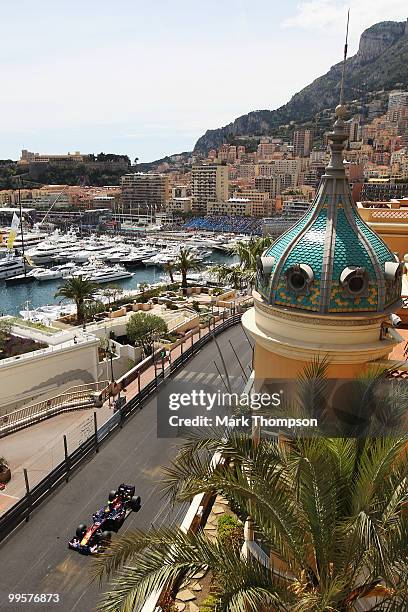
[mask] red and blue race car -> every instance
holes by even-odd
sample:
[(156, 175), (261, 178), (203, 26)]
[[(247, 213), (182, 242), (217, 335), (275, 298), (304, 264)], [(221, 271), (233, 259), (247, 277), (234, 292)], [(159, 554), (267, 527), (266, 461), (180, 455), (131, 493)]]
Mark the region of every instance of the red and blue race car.
[(112, 531), (117, 532), (131, 511), (138, 512), (141, 507), (141, 500), (140, 496), (135, 496), (135, 486), (122, 483), (117, 490), (109, 492), (108, 504), (93, 514), (92, 518), (93, 522), (90, 528), (83, 524), (79, 525), (76, 530), (76, 535), (68, 542), (68, 547), (81, 553), (87, 555), (103, 552), (109, 544)]

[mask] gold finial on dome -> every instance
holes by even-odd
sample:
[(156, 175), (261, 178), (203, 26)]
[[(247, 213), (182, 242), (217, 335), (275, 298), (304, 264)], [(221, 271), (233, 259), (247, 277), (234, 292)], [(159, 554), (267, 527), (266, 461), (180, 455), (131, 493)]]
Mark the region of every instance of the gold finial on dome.
[(347, 108), (344, 104), (339, 104), (336, 108), (335, 110), (335, 114), (337, 118), (344, 119), (347, 115)]

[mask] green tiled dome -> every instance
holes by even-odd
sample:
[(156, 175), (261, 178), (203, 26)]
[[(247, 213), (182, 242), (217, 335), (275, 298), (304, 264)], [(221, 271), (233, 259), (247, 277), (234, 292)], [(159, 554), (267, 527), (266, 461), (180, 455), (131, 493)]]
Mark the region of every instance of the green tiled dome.
[(322, 314), (383, 312), (397, 306), (400, 300), (402, 279), (402, 266), (381, 238), (364, 223), (352, 201), (349, 185), (345, 174), (342, 151), (346, 135), (343, 122), (340, 117), (336, 122), (334, 131), (330, 136), (332, 157), (320, 184), (316, 198), (310, 209), (297, 224), (276, 240), (263, 255), (259, 268), (257, 288), (267, 302), (278, 307), (301, 310)]

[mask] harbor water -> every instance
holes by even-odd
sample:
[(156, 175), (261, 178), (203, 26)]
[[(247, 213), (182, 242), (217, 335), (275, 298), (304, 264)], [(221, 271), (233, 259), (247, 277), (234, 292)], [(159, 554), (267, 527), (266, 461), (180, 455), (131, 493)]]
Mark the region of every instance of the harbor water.
[[(34, 281), (33, 283), (17, 285), (8, 285), (0, 280), (0, 315), (18, 315), (21, 310), (25, 310), (29, 301), (29, 308), (32, 309), (48, 304), (60, 304), (61, 298), (55, 298), (54, 296), (60, 286), (64, 283), (64, 279), (57, 279), (43, 282)], [(168, 275), (161, 269), (154, 266), (147, 267), (143, 266), (133, 270), (134, 275), (130, 278), (112, 281), (109, 285), (114, 285), (126, 290), (136, 289), (139, 283), (145, 283), (152, 284), (163, 280), (163, 282), (170, 282)], [(209, 259), (213, 264), (230, 263), (236, 258), (214, 251)], [(102, 289), (108, 285), (100, 285)]]

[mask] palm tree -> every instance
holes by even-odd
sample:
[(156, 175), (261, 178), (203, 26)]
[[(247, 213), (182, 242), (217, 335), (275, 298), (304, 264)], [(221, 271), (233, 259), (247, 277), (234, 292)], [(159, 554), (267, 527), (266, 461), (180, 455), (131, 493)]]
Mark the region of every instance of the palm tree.
[[(362, 432), (370, 437), (335, 437), (293, 438), (285, 443), (269, 438), (254, 439), (247, 435), (230, 431), (221, 440), (198, 437), (184, 444), (170, 467), (165, 470), (164, 489), (171, 501), (184, 501), (201, 492), (217, 492), (224, 495), (244, 520), (251, 517), (264, 546), (268, 548), (269, 568), (252, 557), (242, 558), (236, 550), (221, 541), (210, 542), (203, 533), (185, 535), (179, 528), (131, 532), (113, 543), (110, 551), (96, 561), (95, 575), (113, 577), (109, 592), (104, 595), (100, 611), (140, 610), (141, 604), (153, 591), (179, 583), (208, 567), (213, 574), (218, 605), (217, 612), (278, 611), (283, 612), (351, 612), (363, 600), (366, 610), (402, 611), (408, 609), (408, 515), (406, 508), (408, 497), (408, 436), (379, 437), (376, 425), (381, 423), (381, 406), (372, 419), (368, 404), (360, 408), (367, 421)], [(314, 411), (313, 400), (321, 394), (326, 363), (313, 363), (300, 381), (299, 401), (304, 412)], [(376, 374), (362, 381), (364, 402), (382, 376)], [(213, 458), (214, 452), (220, 452), (225, 460), (214, 471)], [(391, 393), (389, 407), (391, 411), (395, 399)]]
[(235, 244), (231, 250), (231, 252), (236, 254), (239, 259), (239, 263), (235, 265), (226, 265), (216, 266), (212, 269), (220, 279), (226, 281), (236, 289), (240, 289), (243, 285), (247, 285), (250, 290), (254, 287), (257, 273), (257, 260), (272, 243), (272, 239), (268, 236), (257, 238), (252, 238), (248, 241), (240, 241)]
[(59, 297), (71, 299), (76, 303), (77, 321), (81, 326), (85, 321), (85, 301), (93, 298), (100, 285), (81, 276), (80, 276), (69, 279), (62, 285), (58, 289), (54, 297)]
[(198, 260), (196, 260), (191, 252), (187, 249), (182, 248), (179, 253), (175, 261), (175, 269), (181, 272), (182, 277), (182, 281), (181, 286), (185, 294), (188, 286), (187, 280), (187, 276), (188, 272), (201, 269), (201, 266)]
[(219, 283), (225, 283), (231, 286), (235, 289), (241, 289), (242, 287), (244, 275), (242, 270), (239, 264), (224, 265), (217, 265), (210, 268), (210, 272), (216, 275), (217, 279)]
[[(211, 543), (204, 534), (186, 535), (178, 529), (153, 529), (128, 534), (112, 544), (111, 550), (97, 561), (96, 574), (114, 576), (111, 588), (102, 601), (100, 610), (130, 610), (156, 589), (192, 576), (208, 566), (214, 574), (220, 612), (233, 612), (267, 610), (307, 612), (320, 611), (346, 612), (352, 610), (355, 603), (365, 598), (382, 596), (382, 606), (371, 604), (370, 610), (406, 610), (408, 603), (408, 563), (406, 553), (408, 538), (408, 519), (406, 511), (408, 496), (407, 438), (366, 440), (362, 455), (358, 458), (355, 439), (327, 438), (296, 440), (289, 446), (265, 438), (256, 443), (246, 435), (235, 434), (218, 444), (196, 442), (182, 448), (167, 476), (168, 491), (180, 501), (190, 499), (193, 494), (205, 491), (220, 491), (240, 510), (242, 517), (251, 516), (264, 543), (270, 551), (270, 567), (266, 568), (254, 559), (242, 559), (234, 549), (219, 542)], [(227, 461), (216, 470), (210, 465), (214, 449), (222, 451)]]
[(174, 277), (175, 263), (170, 261), (166, 263), (165, 263), (163, 267), (164, 271), (168, 273), (170, 278), (170, 281), (173, 285), (174, 283)]

